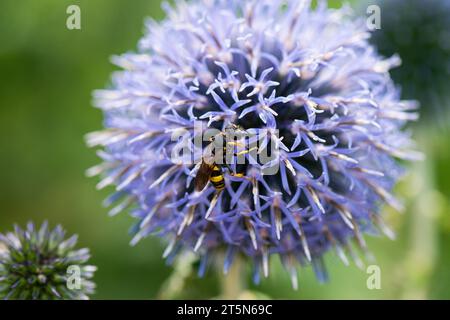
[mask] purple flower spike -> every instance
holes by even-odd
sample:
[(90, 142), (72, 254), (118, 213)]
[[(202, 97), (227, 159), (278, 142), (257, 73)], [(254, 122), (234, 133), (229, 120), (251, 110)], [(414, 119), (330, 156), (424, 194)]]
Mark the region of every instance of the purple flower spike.
[[(117, 192), (107, 200), (108, 205), (117, 202), (110, 213), (115, 214), (130, 207), (138, 222), (134, 229), (133, 244), (151, 234), (163, 237), (169, 244), (163, 255), (170, 261), (182, 250), (193, 250), (202, 257), (200, 275), (204, 272), (212, 257), (220, 252), (225, 254), (224, 272), (228, 270), (237, 254), (253, 260), (256, 280), (269, 275), (269, 260), (272, 255), (278, 255), (297, 288), (296, 262), (312, 265), (320, 281), (328, 279), (322, 257), (331, 248), (347, 264), (349, 254), (360, 265), (360, 260), (351, 248), (356, 246), (367, 252), (363, 234), (380, 231), (392, 235), (383, 222), (378, 208), (384, 203), (401, 210), (401, 204), (390, 192), (402, 173), (396, 159), (414, 160), (421, 156), (410, 150), (413, 145), (403, 127), (408, 120), (416, 118), (414, 101), (399, 101), (399, 93), (389, 76), (389, 69), (399, 64), (399, 57), (383, 59), (367, 41), (370, 36), (363, 19), (350, 20), (348, 8), (329, 9), (323, 1), (313, 10), (309, 1), (297, 0), (276, 1), (204, 0), (187, 2), (178, 1), (176, 7), (166, 7), (168, 18), (160, 23), (148, 21), (146, 34), (140, 42), (138, 52), (114, 58), (114, 62), (125, 70), (114, 75), (111, 88), (95, 92), (96, 104), (105, 114), (105, 130), (87, 135), (88, 145), (103, 147), (99, 154), (104, 163), (89, 170), (90, 175), (100, 174), (102, 179), (97, 188), (114, 185)], [(235, 125), (247, 132), (265, 130), (266, 136), (252, 140), (258, 143), (259, 152), (245, 154), (245, 165), (233, 164), (223, 169), (225, 187), (219, 193), (210, 182), (202, 191), (195, 190), (194, 183), (206, 144), (195, 143), (199, 123), (201, 128), (225, 129)], [(258, 160), (261, 151), (275, 145), (277, 157), (264, 163)], [(181, 144), (191, 153), (175, 160), (173, 154)], [(244, 173), (244, 178), (233, 175), (232, 169)], [(278, 168), (274, 173), (266, 174), (272, 168)]]

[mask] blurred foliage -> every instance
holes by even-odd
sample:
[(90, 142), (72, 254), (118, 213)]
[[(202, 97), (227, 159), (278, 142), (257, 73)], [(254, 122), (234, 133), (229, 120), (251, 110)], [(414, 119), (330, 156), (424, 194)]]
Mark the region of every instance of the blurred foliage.
[[(1, 167), (0, 198), (1, 202), (0, 231), (6, 231), (15, 223), (22, 224), (31, 219), (38, 223), (47, 219), (52, 225), (60, 223), (71, 233), (80, 234), (80, 246), (90, 247), (93, 257), (90, 263), (99, 266), (95, 276), (97, 292), (94, 298), (149, 299), (161, 296), (160, 287), (167, 283), (172, 270), (161, 258), (163, 247), (158, 239), (145, 239), (135, 247), (129, 247), (130, 236), (127, 232), (134, 219), (123, 213), (111, 219), (100, 203), (111, 190), (99, 192), (95, 190), (96, 180), (84, 177), (84, 170), (98, 162), (94, 152), (86, 147), (83, 138), (86, 133), (101, 128), (102, 113), (91, 106), (91, 90), (107, 86), (110, 75), (115, 69), (109, 62), (109, 56), (133, 50), (143, 31), (143, 20), (147, 15), (159, 19), (164, 16), (158, 1), (136, 0), (132, 2), (123, 0), (24, 0), (20, 1), (2, 0), (0, 6), (0, 64), (2, 76), (0, 86), (1, 107), (0, 111)], [(326, 262), (330, 272), (331, 283), (323, 285), (318, 284), (310, 267), (299, 270), (300, 290), (292, 291), (288, 277), (277, 260), (271, 260), (272, 274), (258, 286), (250, 284), (250, 269), (246, 279), (252, 292), (257, 292), (256, 297), (303, 299), (390, 299), (421, 296), (407, 293), (410, 275), (414, 273), (414, 260), (410, 260), (411, 241), (416, 235), (412, 233), (412, 202), (404, 216), (387, 210), (386, 216), (399, 236), (394, 242), (385, 238), (368, 238), (369, 245), (382, 271), (382, 290), (368, 290), (366, 286), (367, 273), (353, 266), (345, 267), (332, 252), (327, 257)], [(430, 276), (419, 283), (427, 298), (450, 298), (450, 235), (449, 199), (450, 195), (450, 150), (448, 146), (449, 135), (439, 134), (428, 137), (424, 128), (421, 142), (433, 156), (427, 158), (432, 178), (426, 187), (432, 188), (434, 196), (426, 197), (436, 210), (437, 226), (432, 230), (437, 253)], [(205, 279), (198, 279), (195, 274), (183, 276), (184, 291), (174, 291), (178, 298), (211, 298), (219, 296), (219, 280), (214, 270), (210, 270)], [(76, 3), (81, 7), (82, 30), (67, 30), (65, 25), (67, 16), (66, 7)], [(399, 186), (398, 191), (411, 199), (420, 198), (420, 190), (414, 193), (409, 188), (422, 179), (421, 171), (414, 168), (410, 177)]]
[[(448, 102), (450, 97), (448, 87), (450, 76), (450, 1), (436, 0), (369, 0), (368, 3), (376, 3), (380, 5), (381, 11), (381, 29), (374, 32), (372, 39), (383, 55), (390, 56), (396, 53), (400, 55), (402, 62), (402, 66), (392, 71), (392, 78), (402, 86), (404, 98), (420, 100), (421, 106), (421, 114), (422, 120), (428, 120), (448, 126), (449, 119), (447, 110), (450, 106)], [(442, 117), (445, 111), (446, 117)]]

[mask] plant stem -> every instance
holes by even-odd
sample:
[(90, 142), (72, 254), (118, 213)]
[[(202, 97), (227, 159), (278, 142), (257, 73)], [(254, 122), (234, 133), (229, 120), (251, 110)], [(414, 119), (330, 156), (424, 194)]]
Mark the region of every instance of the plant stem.
[(244, 282), (244, 274), (243, 265), (241, 257), (236, 256), (227, 274), (223, 274), (223, 272), (220, 267), (219, 275), (220, 273), (221, 291), (221, 298), (227, 300), (239, 299), (242, 293), (245, 289)]
[[(442, 197), (436, 189), (433, 172), (430, 159), (416, 163), (414, 172), (416, 173), (415, 192), (414, 197), (416, 198), (411, 209), (411, 221), (410, 248), (405, 263), (405, 273), (406, 277), (404, 287), (403, 298), (408, 299), (425, 299), (429, 298), (429, 284), (435, 264), (437, 255), (436, 249), (437, 245), (437, 216), (442, 209)], [(433, 152), (426, 152), (429, 157), (433, 157)], [(426, 147), (426, 142), (421, 144)]]

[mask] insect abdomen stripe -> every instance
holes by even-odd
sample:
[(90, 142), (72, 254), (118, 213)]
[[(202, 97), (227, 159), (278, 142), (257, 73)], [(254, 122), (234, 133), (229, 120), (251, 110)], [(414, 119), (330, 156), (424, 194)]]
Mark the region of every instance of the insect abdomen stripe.
[(225, 188), (225, 186), (224, 181), (223, 178), (221, 182), (213, 182), (211, 181), (213, 185), (216, 188), (214, 189), (221, 190)]
[(213, 171), (212, 169), (211, 177), (215, 177), (220, 176), (222, 175), (222, 171), (218, 166), (214, 166)]
[(216, 165), (214, 167), (210, 177), (210, 180), (214, 187), (218, 190), (222, 190), (225, 186), (223, 174), (221, 168)]
[(223, 181), (223, 176), (211, 176), (210, 181), (214, 183), (220, 182)]

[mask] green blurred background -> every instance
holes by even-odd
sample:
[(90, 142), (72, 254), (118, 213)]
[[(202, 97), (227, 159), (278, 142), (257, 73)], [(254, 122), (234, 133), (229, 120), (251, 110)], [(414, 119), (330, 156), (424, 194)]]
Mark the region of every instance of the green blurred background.
[[(86, 147), (82, 136), (102, 127), (102, 113), (91, 105), (91, 91), (108, 85), (111, 72), (116, 69), (108, 62), (111, 55), (134, 50), (143, 30), (143, 19), (148, 16), (158, 19), (164, 17), (159, 1), (147, 0), (20, 0), (2, 0), (0, 4), (0, 138), (1, 143), (0, 172), (0, 233), (9, 230), (14, 223), (25, 224), (29, 219), (39, 223), (47, 219), (52, 225), (60, 223), (71, 233), (80, 234), (80, 245), (89, 247), (93, 255), (91, 262), (100, 268), (96, 274), (97, 291), (93, 299), (157, 299), (160, 288), (171, 275), (173, 268), (166, 265), (161, 257), (163, 246), (157, 238), (147, 238), (134, 247), (128, 246), (131, 236), (127, 233), (134, 219), (124, 213), (111, 218), (100, 204), (111, 190), (95, 191), (96, 179), (85, 178), (84, 171), (98, 162), (94, 151)], [(245, 278), (249, 290), (261, 292), (260, 297), (299, 299), (355, 299), (450, 298), (450, 200), (450, 132), (427, 122), (413, 127), (421, 150), (428, 154), (425, 162), (411, 165), (410, 173), (397, 189), (408, 200), (406, 213), (402, 215), (386, 209), (387, 219), (397, 233), (397, 240), (393, 241), (383, 238), (367, 238), (382, 273), (382, 289), (369, 291), (366, 286), (367, 273), (353, 266), (345, 267), (331, 252), (326, 259), (331, 281), (324, 285), (318, 284), (310, 267), (299, 271), (300, 290), (292, 290), (288, 277), (276, 259), (271, 260), (273, 273), (258, 286), (251, 285), (250, 274)], [(187, 277), (183, 293), (171, 296), (175, 298), (211, 298), (220, 295), (220, 279), (211, 269), (205, 279), (198, 279), (196, 274)], [(66, 7), (75, 3), (81, 7), (81, 30), (67, 30), (66, 25)]]

